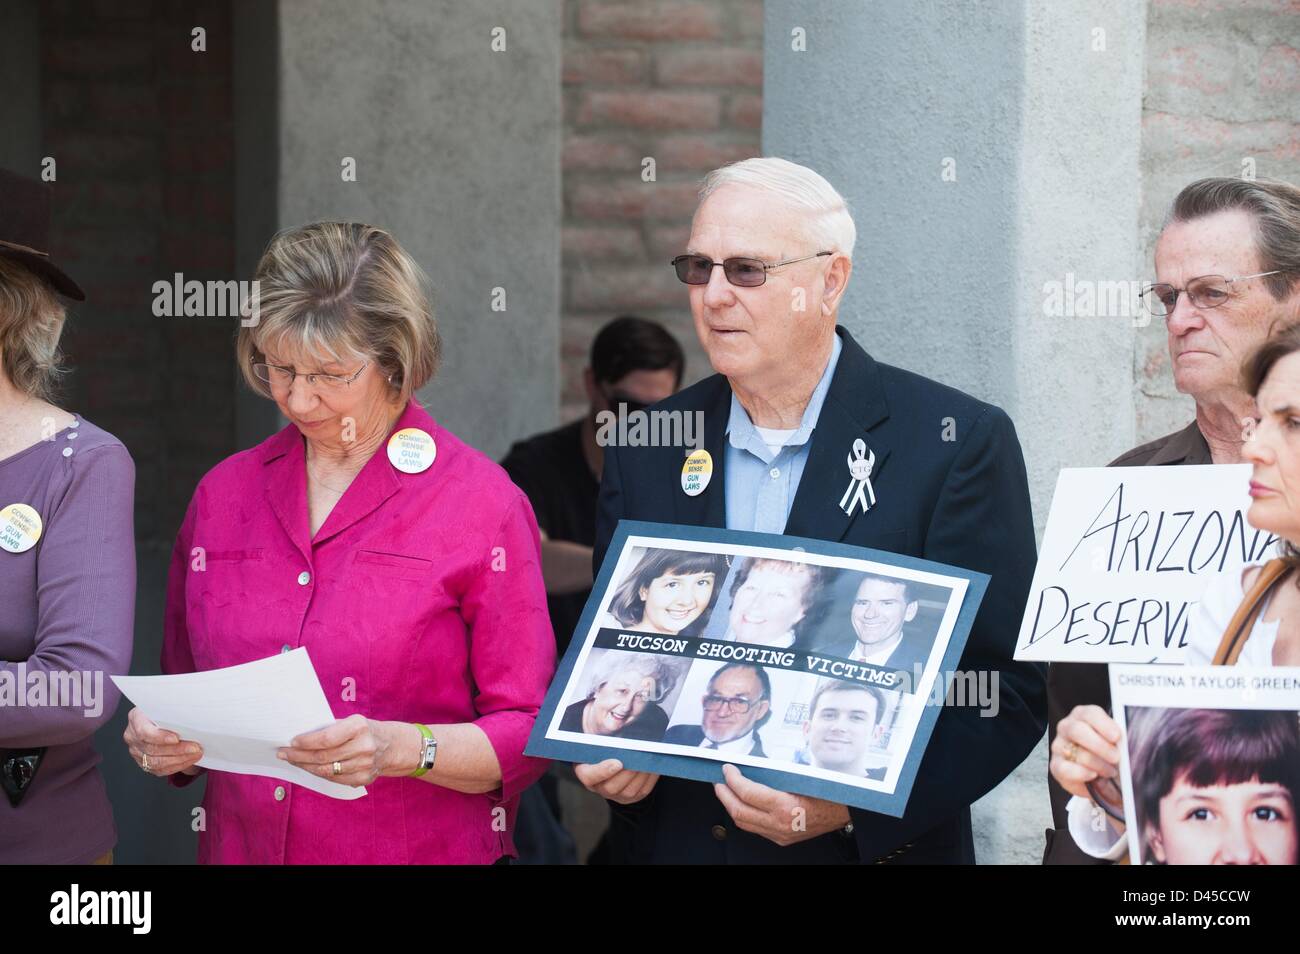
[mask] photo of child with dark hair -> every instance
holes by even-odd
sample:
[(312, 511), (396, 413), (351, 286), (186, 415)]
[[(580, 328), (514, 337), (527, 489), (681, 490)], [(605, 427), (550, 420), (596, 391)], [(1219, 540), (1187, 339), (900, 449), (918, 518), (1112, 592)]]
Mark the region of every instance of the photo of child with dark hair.
[(1300, 719), (1295, 711), (1128, 707), (1127, 712), (1128, 738), (1136, 823), (1142, 863), (1176, 865), (1251, 864), (1296, 865), (1298, 854), (1296, 808), (1300, 801)]
[(646, 548), (636, 563), (619, 584), (600, 623), (601, 627), (620, 628), (629, 631), (688, 637), (696, 636), (702, 631), (721, 590), (729, 568), (727, 556), (720, 554)]

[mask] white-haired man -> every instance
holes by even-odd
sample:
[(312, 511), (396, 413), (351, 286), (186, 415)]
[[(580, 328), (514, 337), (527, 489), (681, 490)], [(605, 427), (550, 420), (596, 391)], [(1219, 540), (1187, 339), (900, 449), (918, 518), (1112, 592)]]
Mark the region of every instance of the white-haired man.
[(976, 708), (948, 707), (939, 716), (902, 819), (784, 792), (756, 783), (728, 764), (717, 786), (624, 769), (616, 759), (577, 768), (579, 779), (615, 805), (612, 833), (624, 861), (666, 863), (864, 863), (876, 861), (973, 862), (969, 805), (1008, 775), (1033, 748), (1045, 727), (1045, 673), (1039, 665), (1012, 661), (1013, 645), (1035, 565), (1035, 545), (1024, 464), (1012, 423), (1001, 410), (930, 380), (874, 361), (835, 320), (852, 268), (855, 227), (843, 198), (815, 171), (774, 157), (725, 166), (706, 177), (686, 251), (672, 263), (688, 287), (696, 331), (716, 374), (654, 407), (705, 413), (704, 449), (712, 456), (713, 474), (702, 490), (682, 480), (683, 450), (669, 447), (607, 447), (597, 522), (596, 564), (600, 563), (619, 519), (654, 520), (819, 538), (924, 557), (993, 575), (962, 659), (962, 668), (993, 673), (999, 694), (997, 717), (984, 718)]

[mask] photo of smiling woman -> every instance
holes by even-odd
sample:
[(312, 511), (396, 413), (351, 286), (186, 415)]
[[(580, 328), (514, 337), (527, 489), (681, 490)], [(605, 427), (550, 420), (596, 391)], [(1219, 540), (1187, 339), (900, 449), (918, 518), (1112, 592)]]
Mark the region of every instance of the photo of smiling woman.
[(815, 631), (827, 607), (821, 598), (829, 570), (814, 564), (763, 558), (745, 558), (739, 565), (730, 588), (731, 599), (726, 640), (780, 648), (803, 646), (806, 641), (801, 634)]
[(601, 626), (664, 635), (694, 637), (702, 631), (728, 570), (727, 558), (723, 555), (648, 548), (614, 594)]
[(644, 653), (607, 650), (590, 665), (585, 696), (566, 708), (559, 728), (565, 731), (657, 742), (662, 740), (670, 717), (663, 704), (681, 682), (690, 660)]
[(1300, 799), (1300, 721), (1293, 711), (1132, 708), (1127, 710), (1136, 820), (1141, 837), (1141, 857), (1144, 864), (1192, 865), (1245, 864), (1296, 865), (1298, 851), (1296, 807)]

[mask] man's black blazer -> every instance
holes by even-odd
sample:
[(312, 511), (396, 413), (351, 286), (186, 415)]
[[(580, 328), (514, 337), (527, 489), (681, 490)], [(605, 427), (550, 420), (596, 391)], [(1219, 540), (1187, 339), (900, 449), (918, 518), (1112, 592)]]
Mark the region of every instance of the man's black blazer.
[[(663, 742), (693, 746), (699, 746), (704, 740), (704, 732), (702, 726), (685, 724), (670, 726), (663, 738)], [(753, 746), (748, 754), (762, 758), (765, 754), (758, 731), (756, 729), (753, 736)]]
[[(991, 574), (991, 581), (961, 660), (960, 669), (997, 673), (997, 717), (982, 717), (976, 707), (946, 707), (937, 721), (902, 819), (851, 808), (854, 834), (831, 833), (784, 848), (736, 827), (708, 783), (662, 777), (648, 798), (629, 806), (615, 805), (610, 835), (620, 860), (635, 863), (859, 863), (894, 857), (923, 862), (975, 862), (968, 806), (1002, 781), (1032, 750), (1046, 727), (1045, 667), (1011, 659), (1037, 559), (1024, 460), (1013, 425), (1003, 410), (916, 374), (876, 362), (840, 327), (843, 348), (811, 440), (809, 455), (785, 529), (788, 534), (908, 554)], [(704, 412), (704, 446), (713, 457), (713, 476), (704, 492), (691, 498), (680, 489), (684, 449), (659, 446), (605, 447), (593, 564), (599, 568), (620, 518), (725, 528), (725, 431), (732, 393), (725, 377), (716, 374), (655, 405), (654, 409)], [(866, 513), (845, 514), (838, 505), (851, 479), (847, 462), (855, 438), (862, 438), (876, 457), (871, 477), (877, 503)]]

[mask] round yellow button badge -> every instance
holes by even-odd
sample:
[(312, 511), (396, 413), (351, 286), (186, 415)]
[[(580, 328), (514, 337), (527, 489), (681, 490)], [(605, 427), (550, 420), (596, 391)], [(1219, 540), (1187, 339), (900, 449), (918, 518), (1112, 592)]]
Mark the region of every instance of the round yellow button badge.
[(684, 462), (681, 474), (681, 482), (682, 490), (689, 496), (697, 496), (706, 489), (711, 479), (713, 466), (710, 453), (706, 450), (700, 449), (690, 454)]

